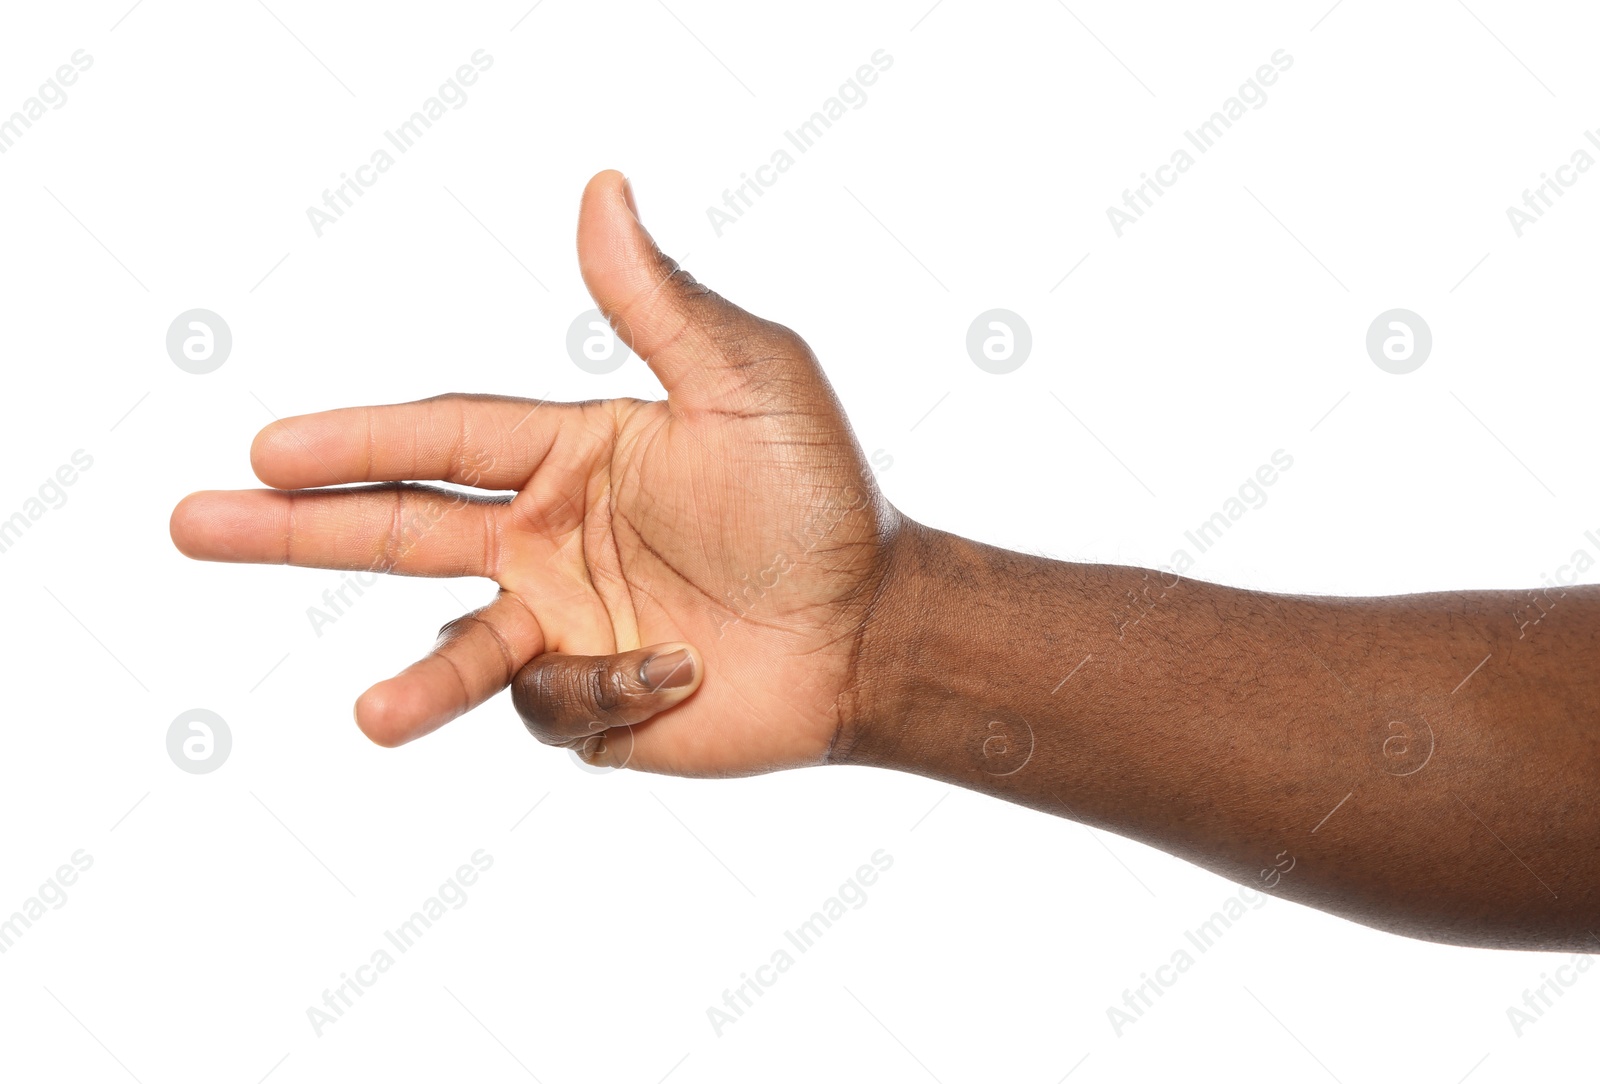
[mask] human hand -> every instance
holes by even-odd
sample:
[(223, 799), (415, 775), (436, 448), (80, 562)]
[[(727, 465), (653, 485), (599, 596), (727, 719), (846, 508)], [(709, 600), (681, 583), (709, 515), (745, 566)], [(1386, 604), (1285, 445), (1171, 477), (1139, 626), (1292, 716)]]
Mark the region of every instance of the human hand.
[[(170, 533), (181, 552), (198, 559), (495, 579), (502, 590), (492, 603), (445, 626), (430, 655), (367, 691), (356, 703), (356, 722), (372, 741), (391, 747), (427, 734), (511, 685), (519, 713), (540, 740), (574, 748), (590, 763), (693, 776), (747, 774), (824, 761), (844, 719), (840, 701), (901, 519), (879, 495), (838, 403), (807, 345), (789, 329), (751, 315), (703, 287), (661, 252), (640, 223), (626, 179), (612, 170), (591, 179), (581, 204), (577, 247), (585, 285), (624, 341), (653, 368), (668, 398), (561, 404), (452, 394), (416, 403), (335, 410), (276, 421), (255, 437), (251, 465), (270, 490), (194, 493), (174, 509)], [(469, 498), (412, 482), (440, 479), (515, 496)], [(377, 486), (316, 488), (354, 481)]]

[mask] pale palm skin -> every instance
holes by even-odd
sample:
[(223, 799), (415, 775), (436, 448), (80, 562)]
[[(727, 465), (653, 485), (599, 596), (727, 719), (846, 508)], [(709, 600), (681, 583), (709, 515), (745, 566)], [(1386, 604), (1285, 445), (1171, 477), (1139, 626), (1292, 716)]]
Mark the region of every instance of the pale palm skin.
[[(622, 335), (662, 378), (670, 398), (559, 404), (476, 396), (448, 396), (413, 404), (333, 411), (277, 421), (258, 436), (251, 452), (256, 474), (275, 490), (196, 493), (175, 509), (171, 533), (182, 551), (197, 558), (494, 578), (503, 590), (491, 605), (445, 628), (432, 655), (361, 696), (357, 722), (373, 741), (392, 746), (427, 733), (504, 689), (527, 662), (547, 652), (602, 656), (657, 644), (692, 645), (696, 681), (656, 718), (594, 738), (610, 720), (593, 720), (583, 733), (540, 733), (598, 763), (685, 775), (746, 774), (825, 761), (845, 719), (839, 703), (851, 680), (859, 632), (883, 573), (900, 517), (879, 496), (841, 410), (805, 343), (785, 328), (753, 317), (702, 288), (660, 254), (639, 225), (622, 176), (605, 172), (589, 183), (580, 217), (579, 258), (591, 292)], [(467, 500), (428, 487), (400, 486), (304, 492), (337, 482), (401, 483), (429, 478), (516, 492), (512, 499)]]

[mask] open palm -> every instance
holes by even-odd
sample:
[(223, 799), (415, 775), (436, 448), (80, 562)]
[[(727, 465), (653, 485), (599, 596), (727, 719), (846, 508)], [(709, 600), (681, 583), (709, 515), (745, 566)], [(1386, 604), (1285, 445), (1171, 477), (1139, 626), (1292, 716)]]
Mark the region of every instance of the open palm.
[[(493, 603), (446, 626), (431, 654), (359, 698), (357, 722), (373, 741), (392, 746), (428, 733), (512, 684), (529, 728), (545, 741), (572, 746), (591, 762), (688, 775), (740, 774), (820, 762), (836, 736), (859, 633), (883, 575), (898, 516), (878, 495), (838, 403), (805, 343), (787, 329), (752, 316), (699, 285), (659, 251), (638, 221), (625, 179), (608, 171), (589, 182), (580, 213), (578, 244), (584, 282), (619, 334), (661, 379), (669, 398), (562, 404), (457, 394), (411, 404), (337, 410), (278, 421), (256, 437), (251, 462), (270, 490), (193, 493), (172, 514), (173, 541), (190, 557), (435, 576), (485, 576), (502, 587)], [(472, 497), (409, 482), (440, 480), (516, 495)], [(318, 489), (352, 481), (379, 485)]]

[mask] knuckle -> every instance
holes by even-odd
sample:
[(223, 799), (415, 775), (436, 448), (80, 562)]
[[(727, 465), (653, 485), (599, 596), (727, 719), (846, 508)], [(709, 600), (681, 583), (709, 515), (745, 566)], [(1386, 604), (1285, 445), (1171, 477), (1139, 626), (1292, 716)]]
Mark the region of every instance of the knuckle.
[(742, 375), (747, 389), (762, 389), (773, 403), (780, 403), (804, 395), (814, 379), (817, 369), (815, 356), (803, 338), (786, 326), (751, 317), (744, 317), (730, 323), (720, 330), (720, 345), (728, 365)]
[(559, 703), (554, 694), (552, 678), (557, 666), (536, 660), (524, 668), (513, 683), (512, 692), (513, 705), (531, 734), (545, 744), (558, 744), (561, 738), (557, 731)]
[(617, 674), (605, 659), (595, 659), (584, 675), (588, 702), (594, 715), (609, 723), (617, 711), (626, 701), (626, 692)]
[(437, 637), (438, 642), (444, 642), (456, 639), (465, 634), (480, 619), (474, 614), (465, 614), (452, 619), (440, 627)]
[(513, 703), (530, 732), (547, 744), (570, 744), (574, 738), (622, 723), (621, 714), (627, 703), (629, 690), (623, 677), (603, 657), (587, 658), (570, 657), (528, 665), (518, 677), (513, 686)]
[(770, 321), (762, 321), (762, 332), (767, 340), (769, 353), (794, 361), (810, 362), (815, 360), (814, 355), (809, 345), (801, 335), (786, 325)]

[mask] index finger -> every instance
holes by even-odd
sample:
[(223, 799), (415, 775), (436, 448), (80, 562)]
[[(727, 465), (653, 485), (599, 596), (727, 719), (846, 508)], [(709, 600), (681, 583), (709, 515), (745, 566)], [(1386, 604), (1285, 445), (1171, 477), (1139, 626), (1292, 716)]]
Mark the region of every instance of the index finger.
[(258, 434), (251, 447), (252, 468), (263, 483), (278, 489), (305, 489), (356, 482), (438, 480), (493, 490), (515, 490), (524, 486), (555, 440), (556, 418), (564, 405), (535, 400), (454, 394), (403, 404), (338, 409), (276, 420)]

